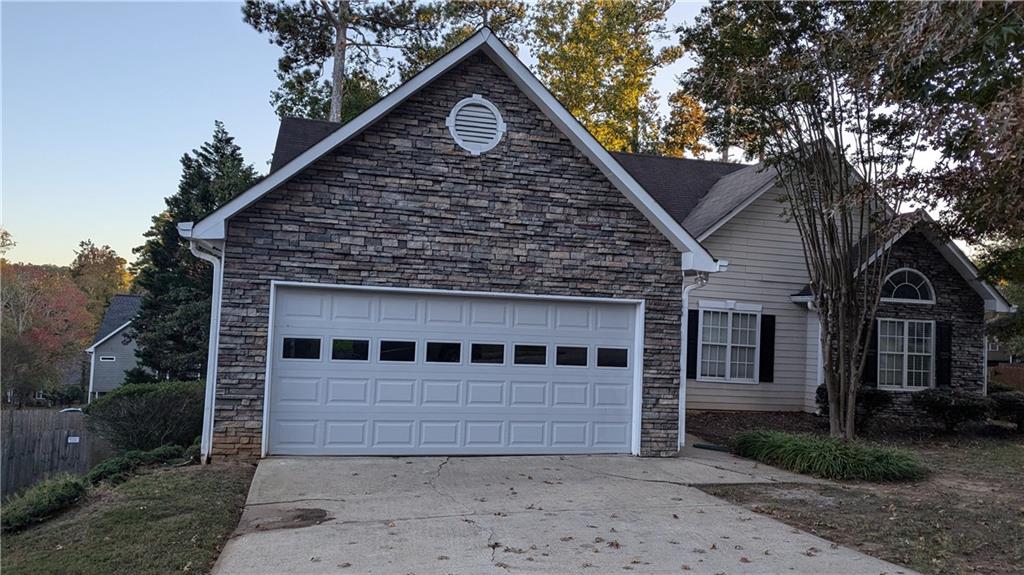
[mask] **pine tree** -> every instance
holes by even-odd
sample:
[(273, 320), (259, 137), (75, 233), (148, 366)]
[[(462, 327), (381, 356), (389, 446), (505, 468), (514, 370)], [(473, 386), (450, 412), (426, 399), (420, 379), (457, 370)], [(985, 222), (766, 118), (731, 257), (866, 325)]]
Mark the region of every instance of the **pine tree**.
[(221, 122), (216, 122), (212, 140), (181, 158), (182, 174), (177, 193), (165, 199), (167, 209), (154, 216), (144, 244), (133, 251), (139, 257), (133, 267), (136, 277), (135, 284), (143, 293), (141, 309), (133, 324), (132, 334), (138, 345), (137, 356), (141, 366), (159, 378), (188, 379), (199, 377), (204, 373), (207, 355), (212, 279), (212, 266), (190, 254), (188, 243), (179, 236), (176, 227), (178, 222), (199, 220), (255, 183), (260, 178), (251, 164), (246, 164), (240, 149)]

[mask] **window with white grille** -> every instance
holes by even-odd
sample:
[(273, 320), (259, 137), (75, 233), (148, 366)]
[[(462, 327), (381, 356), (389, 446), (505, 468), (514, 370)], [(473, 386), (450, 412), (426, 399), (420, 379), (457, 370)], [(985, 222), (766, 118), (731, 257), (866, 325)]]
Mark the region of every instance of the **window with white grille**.
[(720, 309), (706, 309), (715, 303), (701, 301), (702, 308), (699, 325), (698, 378), (702, 380), (715, 380), (752, 383), (757, 381), (757, 370), (760, 312), (750, 309), (741, 309), (724, 307)]
[(473, 155), (478, 155), (495, 147), (500, 141), (506, 130), (506, 126), (497, 108), (489, 101), (477, 94), (470, 96), (457, 103), (448, 116), (446, 123), (453, 138), (458, 145), (468, 151)]
[(878, 321), (878, 387), (898, 389), (921, 389), (932, 386), (934, 374), (933, 366), (934, 350), (934, 323), (930, 321), (882, 319)]

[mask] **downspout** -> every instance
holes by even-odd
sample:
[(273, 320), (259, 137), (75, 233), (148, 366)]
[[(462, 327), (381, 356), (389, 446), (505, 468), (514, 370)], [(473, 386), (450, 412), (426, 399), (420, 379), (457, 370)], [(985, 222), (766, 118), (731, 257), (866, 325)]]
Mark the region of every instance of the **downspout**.
[[(689, 308), (689, 296), (691, 292), (706, 285), (708, 281), (708, 272), (697, 272), (692, 283), (688, 285), (685, 284), (686, 273), (684, 269), (684, 285), (682, 291), (681, 332), (680, 355), (680, 381), (677, 430), (678, 428), (677, 448), (682, 448), (685, 444), (685, 422), (687, 379), (688, 314)], [(724, 262), (720, 269), (724, 270), (728, 262)]]
[(189, 249), (193, 255), (211, 263), (213, 267), (213, 280), (211, 302), (211, 310), (206, 377), (203, 422), (200, 449), (202, 463), (208, 463), (212, 449), (212, 439), (215, 404), (215, 397), (219, 344), (219, 337), (221, 298), (223, 283), (223, 252), (207, 242), (191, 238), (191, 226), (185, 227), (179, 225), (179, 232), (189, 240)]

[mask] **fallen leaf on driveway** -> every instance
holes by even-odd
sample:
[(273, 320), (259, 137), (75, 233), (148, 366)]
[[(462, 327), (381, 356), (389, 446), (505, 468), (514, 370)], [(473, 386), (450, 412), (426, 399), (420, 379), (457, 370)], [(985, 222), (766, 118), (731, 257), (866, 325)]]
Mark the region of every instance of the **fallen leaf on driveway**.
[(751, 560), (748, 558), (744, 556), (743, 556), (738, 560), (742, 563), (751, 563)]

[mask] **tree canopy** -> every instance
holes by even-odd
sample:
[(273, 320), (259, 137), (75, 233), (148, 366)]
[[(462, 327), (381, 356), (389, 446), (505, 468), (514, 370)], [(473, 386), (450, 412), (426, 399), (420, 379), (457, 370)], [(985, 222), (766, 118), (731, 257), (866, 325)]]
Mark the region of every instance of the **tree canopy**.
[(199, 220), (255, 183), (260, 178), (253, 167), (245, 162), (241, 151), (222, 123), (216, 121), (212, 139), (181, 158), (182, 173), (177, 192), (166, 199), (166, 209), (154, 216), (144, 244), (134, 250), (138, 258), (132, 269), (136, 272), (136, 284), (143, 294), (140, 311), (131, 328), (138, 346), (137, 355), (140, 365), (154, 374), (172, 379), (194, 379), (204, 373), (207, 356), (212, 272), (210, 265), (191, 254), (187, 242), (180, 237), (176, 229), (177, 222)]
[(126, 267), (127, 261), (118, 255), (109, 245), (97, 246), (90, 240), (83, 240), (79, 245), (69, 269), (71, 278), (87, 297), (86, 307), (93, 320), (93, 326), (98, 324), (113, 295), (128, 291), (131, 286), (132, 278)]
[[(272, 93), (271, 101), (280, 116), (296, 114), (339, 122), (350, 119), (377, 100), (382, 92), (382, 81), (374, 76), (375, 69), (392, 65), (386, 49), (399, 49), (426, 32), (426, 24), (431, 21), (432, 6), (411, 0), (384, 0), (376, 3), (345, 0), (301, 0), (297, 2), (282, 0), (246, 0), (242, 9), (244, 21), (260, 32), (268, 35), (270, 42), (282, 48), (283, 53), (278, 62), (277, 76), (282, 85)], [(322, 79), (328, 60), (331, 64), (330, 80)]]
[[(532, 45), (540, 78), (565, 107), (610, 151), (656, 152), (659, 144), (659, 122), (656, 93), (651, 87), (656, 70), (682, 57), (682, 48), (676, 44), (657, 48), (654, 42), (668, 38), (670, 32), (664, 15), (672, 4), (672, 0), (635, 0), (624, 2), (613, 0), (546, 0), (539, 3), (533, 20)], [(678, 124), (690, 116), (678, 114), (674, 118), (676, 134), (685, 134)]]

